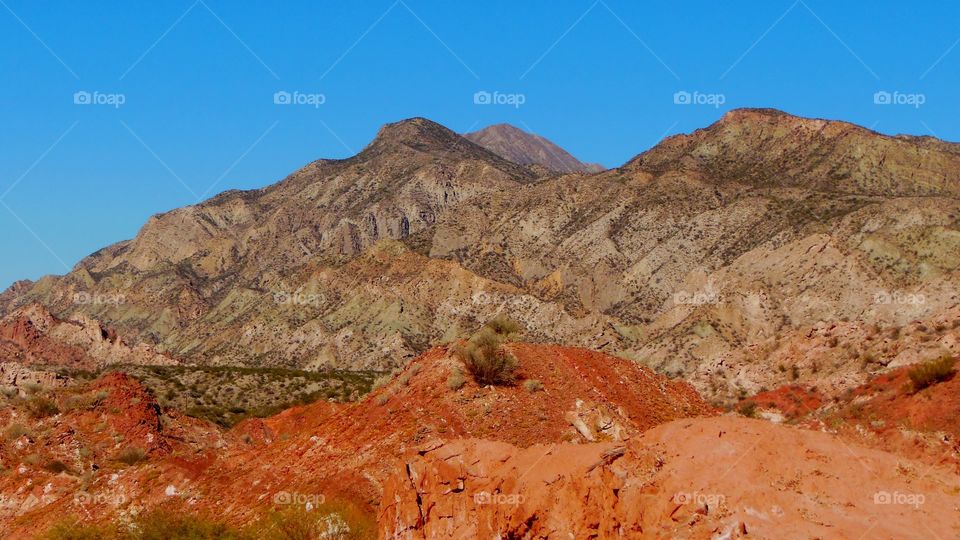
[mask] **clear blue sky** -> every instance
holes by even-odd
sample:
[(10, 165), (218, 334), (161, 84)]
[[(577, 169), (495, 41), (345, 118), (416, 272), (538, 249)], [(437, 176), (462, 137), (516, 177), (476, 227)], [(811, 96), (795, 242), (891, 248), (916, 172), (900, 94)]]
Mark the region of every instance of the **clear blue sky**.
[[(0, 0), (0, 254), (0, 288), (17, 279), (64, 272), (87, 254), (116, 241), (132, 237), (150, 215), (195, 202), (200, 195), (270, 184), (315, 158), (348, 156), (364, 146), (382, 123), (422, 115), (461, 132), (505, 121), (553, 139), (582, 160), (617, 166), (667, 135), (706, 126), (731, 107), (776, 107), (795, 114), (848, 120), (888, 133), (934, 134), (948, 140), (960, 140), (960, 3), (803, 0), (650, 2), (573, 0), (455, 2), (418, 0), (235, 2), (223, 0), (105, 1), (98, 2)], [(276, 91), (324, 94), (323, 105), (276, 105)], [(474, 104), (477, 91), (522, 94), (522, 106)], [(673, 104), (677, 91), (699, 92), (703, 101), (724, 101), (720, 106)], [(875, 92), (898, 92), (896, 99), (923, 105), (875, 105)], [(121, 106), (73, 103), (80, 90), (103, 102), (124, 101)]]

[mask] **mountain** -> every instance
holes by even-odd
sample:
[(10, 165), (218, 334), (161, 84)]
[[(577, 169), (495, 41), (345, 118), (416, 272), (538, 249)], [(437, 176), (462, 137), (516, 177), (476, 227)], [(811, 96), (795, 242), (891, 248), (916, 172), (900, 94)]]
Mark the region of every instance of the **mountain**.
[[(940, 334), (905, 356), (888, 346), (865, 347), (845, 341), (836, 328), (899, 328), (915, 320), (936, 318), (960, 302), (960, 146), (929, 138), (884, 136), (844, 122), (802, 118), (769, 109), (734, 110), (706, 129), (668, 139), (619, 168), (590, 175), (564, 175), (515, 163), (421, 117), (385, 126), (366, 149), (347, 160), (318, 160), (264, 190), (224, 193), (213, 199), (151, 218), (134, 239), (104, 248), (81, 261), (69, 274), (21, 283), (1, 295), (0, 313), (39, 303), (63, 321), (89, 315), (128, 339), (186, 363), (386, 370), (401, 366), (433, 345), (466, 336), (496, 314), (505, 314), (523, 323), (529, 341), (566, 343), (620, 355), (689, 381), (709, 398), (734, 403), (743, 396), (799, 380), (827, 380), (835, 392), (861, 385), (869, 376), (940, 348), (956, 353), (960, 345)], [(844, 351), (806, 347), (815, 334)]]
[(465, 134), (465, 138), (513, 162), (524, 165), (539, 165), (560, 173), (595, 173), (605, 169), (600, 165), (583, 163), (552, 142), (538, 135), (527, 132), (508, 124), (497, 124), (478, 131)]

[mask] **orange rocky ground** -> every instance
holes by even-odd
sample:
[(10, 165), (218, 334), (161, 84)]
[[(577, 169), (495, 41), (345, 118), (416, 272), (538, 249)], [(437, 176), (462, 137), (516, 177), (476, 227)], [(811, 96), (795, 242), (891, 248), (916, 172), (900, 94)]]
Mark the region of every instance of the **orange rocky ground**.
[[(0, 527), (16, 537), (35, 533), (68, 514), (90, 521), (125, 518), (151, 507), (181, 507), (225, 517), (237, 523), (248, 522), (267, 509), (287, 502), (343, 499), (372, 512), (379, 504), (384, 482), (400, 466), (403, 453), (422, 444), (464, 438), (481, 438), (522, 447), (544, 443), (622, 441), (660, 423), (714, 412), (687, 383), (671, 381), (629, 361), (581, 349), (516, 344), (509, 346), (520, 362), (520, 382), (533, 378), (542, 382), (543, 391), (528, 391), (522, 383), (511, 387), (479, 387), (471, 382), (454, 391), (446, 383), (458, 363), (444, 347), (433, 349), (410, 364), (405, 371), (355, 405), (334, 405), (322, 402), (290, 410), (268, 419), (247, 421), (227, 432), (170, 411), (163, 411), (138, 383), (124, 375), (108, 375), (90, 385), (51, 392), (61, 412), (38, 418), (30, 417), (27, 402), (3, 410), (5, 426), (22, 423), (28, 434), (0, 441), (0, 455), (9, 473), (0, 478), (3, 499)], [(148, 451), (145, 461), (131, 466), (116, 461), (129, 446)]]
[[(244, 525), (271, 509), (338, 500), (377, 518), (382, 538), (563, 537), (586, 538), (894, 538), (922, 536), (952, 538), (960, 534), (960, 481), (958, 457), (960, 376), (913, 393), (904, 367), (892, 370), (851, 391), (830, 397), (802, 383), (755, 395), (756, 411), (774, 422), (719, 415), (687, 383), (662, 377), (633, 362), (582, 349), (542, 345), (510, 344), (520, 366), (516, 386), (481, 387), (468, 380), (456, 390), (447, 382), (461, 365), (447, 347), (435, 347), (357, 404), (336, 404), (323, 401), (290, 409), (270, 418), (246, 420), (229, 431), (159, 406), (151, 394), (129, 375), (111, 373), (94, 381), (41, 391), (24, 387), (0, 409), (0, 529), (10, 538), (30, 537), (69, 515), (89, 522), (123, 521), (153, 508), (204, 513)], [(524, 383), (539, 380), (542, 390)]]
[(625, 443), (610, 442), (584, 445), (540, 445), (524, 449), (488, 441), (458, 441), (439, 446), (427, 446), (409, 456), (407, 467), (398, 470), (386, 485), (378, 522), (382, 538), (747, 538), (956, 538), (960, 533), (960, 479), (950, 471), (838, 440), (828, 434), (735, 417), (717, 417), (679, 420), (660, 425)]
[(830, 431), (849, 441), (897, 453), (934, 465), (950, 467), (960, 474), (960, 398), (960, 377), (955, 376), (918, 391), (914, 390), (908, 375), (911, 366), (905, 366), (873, 377), (864, 384), (829, 400), (812, 388), (796, 385), (777, 389), (748, 398), (739, 407), (744, 411), (744, 403), (755, 403), (757, 416), (801, 425), (813, 429)]

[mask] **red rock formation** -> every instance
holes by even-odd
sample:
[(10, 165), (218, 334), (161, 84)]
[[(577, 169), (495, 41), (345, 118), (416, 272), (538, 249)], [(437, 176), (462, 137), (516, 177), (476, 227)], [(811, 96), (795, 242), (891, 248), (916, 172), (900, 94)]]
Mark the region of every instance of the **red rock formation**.
[(734, 417), (678, 420), (656, 427), (626, 444), (540, 445), (524, 449), (486, 441), (467, 440), (425, 447), (412, 454), (385, 485), (378, 521), (381, 537), (402, 539), (471, 538), (858, 538), (957, 537), (960, 526), (956, 495), (960, 482), (951, 472), (862, 447), (849, 445), (830, 435)]

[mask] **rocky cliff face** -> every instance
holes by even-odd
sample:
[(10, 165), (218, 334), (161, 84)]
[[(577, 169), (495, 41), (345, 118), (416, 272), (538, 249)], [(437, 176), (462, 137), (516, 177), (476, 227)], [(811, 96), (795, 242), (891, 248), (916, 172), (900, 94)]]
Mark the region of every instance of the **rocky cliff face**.
[[(845, 320), (896, 328), (916, 319), (935, 317), (958, 303), (960, 256), (960, 148), (928, 138), (886, 137), (846, 123), (805, 119), (770, 110), (734, 110), (709, 128), (669, 139), (620, 168), (595, 174), (562, 176), (514, 163), (428, 120), (414, 119), (386, 126), (366, 149), (349, 160), (314, 162), (272, 187), (250, 192), (228, 192), (203, 203), (151, 218), (135, 239), (105, 248), (82, 261), (69, 275), (22, 284), (0, 296), (6, 313), (28, 303), (42, 303), (60, 318), (90, 315), (136, 342), (196, 363), (387, 368), (410, 359), (433, 343), (461, 337), (498, 312), (516, 318), (528, 328), (528, 339), (588, 346), (636, 359), (669, 374), (698, 374), (691, 379), (708, 395), (727, 398), (789, 380), (789, 371), (767, 370), (759, 379), (746, 363), (785, 357), (779, 337), (803, 334)], [(846, 357), (836, 370), (851, 373), (861, 361)]]
[(19, 309), (0, 320), (0, 366), (5, 365), (9, 368), (12, 363), (45, 367), (93, 370), (112, 364), (169, 365), (178, 363), (173, 359), (157, 353), (148, 346), (141, 344), (132, 347), (123, 342), (113, 330), (83, 314), (78, 314), (74, 320), (65, 321), (54, 317), (44, 306), (31, 305)]

